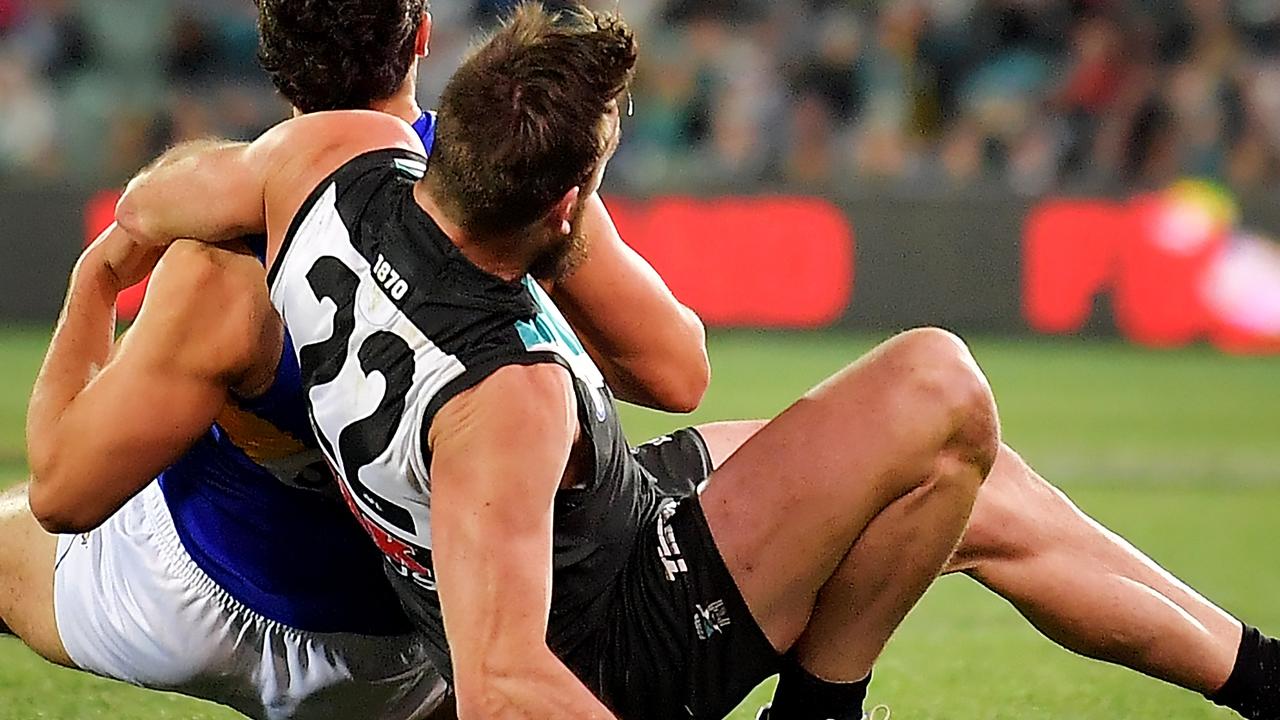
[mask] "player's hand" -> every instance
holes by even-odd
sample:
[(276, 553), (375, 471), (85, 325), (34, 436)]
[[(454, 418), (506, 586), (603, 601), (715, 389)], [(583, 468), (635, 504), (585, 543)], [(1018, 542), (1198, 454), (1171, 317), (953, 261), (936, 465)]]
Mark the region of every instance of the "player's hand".
[(82, 264), (92, 265), (103, 274), (104, 278), (117, 293), (139, 283), (154, 269), (165, 249), (140, 243), (129, 233), (113, 223), (91, 244), (82, 257)]

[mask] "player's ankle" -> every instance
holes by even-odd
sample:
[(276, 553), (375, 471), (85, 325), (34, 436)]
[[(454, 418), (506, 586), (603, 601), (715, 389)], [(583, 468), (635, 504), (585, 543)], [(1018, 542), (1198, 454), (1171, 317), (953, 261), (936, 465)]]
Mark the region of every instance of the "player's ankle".
[(865, 679), (855, 682), (839, 682), (827, 681), (817, 677), (801, 666), (795, 658), (788, 656), (780, 673), (779, 684), (768, 715), (769, 720), (863, 720), (863, 706), (871, 679), (869, 674)]
[(1207, 695), (1208, 699), (1219, 705), (1230, 708), (1249, 720), (1280, 720), (1280, 640), (1266, 636), (1254, 627), (1245, 626), (1234, 670), (1224, 686), (1218, 692)]

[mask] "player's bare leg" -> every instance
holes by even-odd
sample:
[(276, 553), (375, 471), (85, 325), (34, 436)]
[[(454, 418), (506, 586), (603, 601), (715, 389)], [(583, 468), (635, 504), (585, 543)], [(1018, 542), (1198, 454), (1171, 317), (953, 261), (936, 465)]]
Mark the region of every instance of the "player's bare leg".
[[(702, 504), (717, 545), (759, 625), (777, 649), (789, 652), (808, 676), (805, 681), (832, 689), (864, 680), (896, 627), (943, 569), (964, 531), (976, 495), (999, 447), (997, 415), (989, 387), (963, 344), (943, 331), (920, 330), (894, 338), (814, 390), (757, 433), (717, 470), (702, 495)], [(781, 710), (782, 716), (858, 717), (861, 707), (806, 704), (803, 711)]]
[[(1177, 579), (1122, 538), (1085, 515), (1069, 498), (1042, 478), (1006, 445), (978, 496), (967, 532), (946, 571), (967, 573), (1010, 602), (1043, 634), (1073, 652), (1133, 669), (1144, 674), (1209, 696), (1221, 690), (1234, 669), (1241, 651), (1242, 623)], [(698, 428), (717, 468), (764, 425), (760, 420), (714, 424)]]
[(1243, 630), (1240, 623), (1154, 563), (1123, 539), (1092, 520), (1032, 470), (1016, 453), (1006, 447), (1000, 454), (986, 494), (975, 507), (973, 524), (950, 569), (967, 573), (1008, 600), (1047, 637), (1080, 654), (1130, 667), (1143, 673), (1207, 694), (1222, 688), (1232, 670)]
[(1242, 644), (1243, 624), (1157, 565), (1122, 538), (1093, 521), (1006, 446), (976, 506), (970, 530), (949, 569), (967, 573), (1009, 601), (1044, 634), (1066, 648), (1086, 656), (1126, 666), (1147, 675), (1205, 694), (1249, 717), (1280, 718), (1280, 643), (1255, 635)]
[(0, 493), (0, 621), (36, 652), (52, 662), (69, 667), (73, 665), (62, 644), (57, 628), (54, 610), (54, 572), (57, 538), (45, 532), (36, 521), (28, 506), (26, 485)]

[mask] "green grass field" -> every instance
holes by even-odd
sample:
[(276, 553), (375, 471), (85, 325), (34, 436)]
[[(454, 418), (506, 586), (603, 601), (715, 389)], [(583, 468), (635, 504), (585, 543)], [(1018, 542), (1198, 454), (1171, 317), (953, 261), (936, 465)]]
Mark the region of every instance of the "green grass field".
[[(1001, 403), (1006, 438), (1052, 481), (1066, 488), (1084, 508), (1223, 605), (1273, 633), (1280, 631), (1280, 568), (1275, 559), (1280, 498), (1280, 361), (1226, 358), (1205, 350), (1153, 354), (1108, 343), (977, 341), (974, 350), (991, 377)], [(965, 578), (946, 578), (931, 592), (895, 638), (877, 671), (871, 702), (891, 705), (895, 718), (941, 720), (1068, 718), (1075, 720), (1227, 718), (1195, 695), (1067, 654), (1040, 637), (1007, 605)], [(711, 394), (693, 421), (767, 416), (872, 345), (866, 337), (732, 333), (713, 336), (712, 351), (716, 372)], [(0, 720), (105, 718), (126, 720), (230, 718), (232, 713), (189, 700), (147, 692), (47, 667), (14, 641), (0, 639)], [(22, 425), (27, 391), (43, 348), (43, 334), (0, 334), (0, 486), (22, 478)], [(632, 411), (625, 414), (630, 434), (638, 441), (680, 426), (691, 420)], [(754, 717), (755, 697), (732, 720)]]

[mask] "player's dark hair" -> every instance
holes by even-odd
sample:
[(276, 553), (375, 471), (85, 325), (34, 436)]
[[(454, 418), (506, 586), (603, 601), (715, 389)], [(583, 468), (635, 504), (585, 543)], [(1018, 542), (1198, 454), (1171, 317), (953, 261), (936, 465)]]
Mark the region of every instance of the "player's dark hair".
[(259, 11), (259, 60), (278, 90), (295, 107), (304, 112), (366, 108), (395, 94), (404, 82), (415, 56), (415, 40), (429, 0), (255, 0)]
[(625, 92), (633, 76), (638, 50), (633, 33), (621, 18), (577, 7), (552, 13), (535, 1), (518, 6), (483, 44), (473, 51), (446, 86), (439, 104), (436, 140), (427, 176), (430, 189), (457, 223), (473, 231), (503, 233), (519, 231), (547, 214), (572, 187), (585, 187), (610, 148), (602, 132), (608, 106)]

